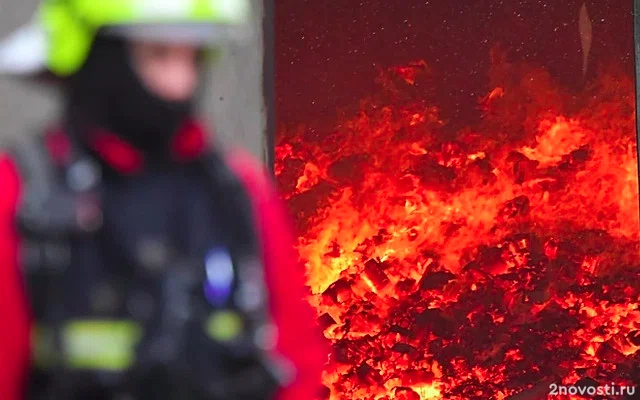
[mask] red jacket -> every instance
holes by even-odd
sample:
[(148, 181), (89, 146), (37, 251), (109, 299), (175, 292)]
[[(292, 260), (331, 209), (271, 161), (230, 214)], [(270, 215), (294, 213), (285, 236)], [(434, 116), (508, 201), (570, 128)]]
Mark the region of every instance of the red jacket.
[[(321, 372), (328, 353), (325, 342), (315, 322), (311, 307), (303, 300), (305, 294), (302, 268), (297, 263), (291, 244), (293, 239), (287, 217), (275, 191), (258, 163), (246, 154), (238, 152), (230, 155), (228, 162), (245, 184), (253, 200), (263, 247), (267, 283), (269, 288), (272, 316), (279, 327), (278, 351), (295, 364), (297, 371), (296, 380), (293, 385), (281, 391), (277, 400), (304, 400), (318, 398)], [(8, 156), (0, 156), (0, 400), (20, 400), (29, 365), (30, 345), (29, 341), (30, 317), (18, 264), (19, 239), (14, 226), (16, 207), (21, 191), (21, 179), (13, 161)], [(113, 136), (106, 134), (99, 137), (96, 148), (111, 165), (125, 172), (140, 168), (142, 157), (132, 147)], [(174, 146), (176, 153), (183, 157), (192, 157), (204, 149), (206, 134), (195, 124), (189, 124), (178, 136)], [(59, 132), (48, 136), (49, 149), (54, 156), (64, 156), (66, 146), (63, 135)]]

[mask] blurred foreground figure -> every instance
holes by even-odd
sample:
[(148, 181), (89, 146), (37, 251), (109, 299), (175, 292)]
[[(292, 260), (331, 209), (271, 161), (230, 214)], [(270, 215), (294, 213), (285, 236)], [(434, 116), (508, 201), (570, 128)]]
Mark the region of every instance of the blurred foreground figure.
[(322, 367), (327, 353), (310, 307), (304, 301), (303, 273), (295, 265), (287, 219), (270, 184), (258, 164), (245, 155), (228, 152), (207, 144), (207, 135), (193, 116), (197, 88), (205, 86), (201, 81), (202, 70), (216, 46), (242, 37), (250, 9), (246, 0), (173, 1), (147, 0), (48, 0), (43, 3), (34, 24), (17, 32), (0, 46), (0, 72), (52, 80), (63, 92), (64, 114), (45, 134), (20, 142), (0, 160), (0, 400), (37, 399), (139, 399), (214, 400), (311, 399), (317, 396)]

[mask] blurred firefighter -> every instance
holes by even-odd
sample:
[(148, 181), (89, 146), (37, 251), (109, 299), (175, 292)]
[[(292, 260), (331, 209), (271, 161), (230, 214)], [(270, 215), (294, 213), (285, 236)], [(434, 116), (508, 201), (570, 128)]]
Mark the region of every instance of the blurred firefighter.
[(309, 304), (305, 304), (303, 276), (290, 249), (291, 237), (285, 214), (262, 168), (245, 155), (207, 144), (207, 134), (194, 118), (196, 94), (205, 65), (226, 42), (244, 38), (251, 9), (248, 0), (44, 0), (33, 23), (15, 33), (0, 46), (0, 72), (49, 80), (62, 89), (64, 104), (61, 122), (39, 136), (25, 135), (0, 161), (0, 400), (39, 399), (183, 399), (242, 400), (275, 399), (306, 400), (317, 396), (322, 367), (327, 353)]

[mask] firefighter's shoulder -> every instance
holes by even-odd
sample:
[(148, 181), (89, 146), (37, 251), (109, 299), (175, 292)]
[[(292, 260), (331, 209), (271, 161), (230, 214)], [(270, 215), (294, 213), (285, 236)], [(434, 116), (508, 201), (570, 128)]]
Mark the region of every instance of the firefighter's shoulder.
[(4, 217), (15, 212), (21, 185), (20, 173), (15, 160), (11, 153), (4, 149), (0, 149), (0, 216)]
[(225, 159), (232, 171), (241, 179), (251, 196), (258, 200), (262, 200), (272, 198), (275, 194), (275, 188), (265, 165), (258, 160), (251, 152), (241, 148), (230, 148), (225, 153)]

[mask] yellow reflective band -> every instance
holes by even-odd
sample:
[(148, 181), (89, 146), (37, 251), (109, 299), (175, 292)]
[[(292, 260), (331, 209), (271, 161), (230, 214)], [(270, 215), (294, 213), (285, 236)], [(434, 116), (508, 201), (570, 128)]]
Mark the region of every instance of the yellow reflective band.
[(63, 329), (64, 346), (67, 366), (71, 368), (82, 369), (94, 369), (116, 371), (124, 370), (130, 367), (135, 359), (135, 347), (142, 335), (142, 329), (134, 322), (118, 320), (84, 320), (80, 321), (73, 321), (65, 325)]
[[(142, 337), (142, 330), (139, 325), (131, 321), (119, 320), (95, 320), (74, 320), (63, 325), (61, 330), (64, 352), (64, 363), (68, 368), (110, 371), (122, 371), (131, 367), (135, 359), (135, 347)], [(57, 363), (53, 332), (51, 328), (36, 326), (33, 331), (33, 355), (36, 366), (47, 369)]]
[(205, 322), (205, 331), (211, 339), (218, 341), (229, 341), (240, 335), (243, 329), (243, 322), (239, 314), (229, 311), (222, 311), (218, 312), (213, 312), (209, 317)]

